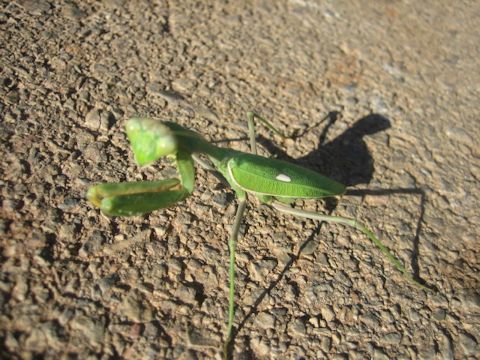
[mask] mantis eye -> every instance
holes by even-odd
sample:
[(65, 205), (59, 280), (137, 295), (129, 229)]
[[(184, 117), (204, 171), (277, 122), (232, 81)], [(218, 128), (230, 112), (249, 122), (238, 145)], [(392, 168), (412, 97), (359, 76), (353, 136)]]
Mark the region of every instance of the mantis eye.
[(144, 165), (152, 162), (164, 156), (177, 153), (177, 140), (171, 129), (163, 123), (154, 119), (140, 118), (132, 118), (127, 121), (126, 128), (127, 135), (131, 143), (132, 149), (134, 153), (136, 161), (139, 165)]

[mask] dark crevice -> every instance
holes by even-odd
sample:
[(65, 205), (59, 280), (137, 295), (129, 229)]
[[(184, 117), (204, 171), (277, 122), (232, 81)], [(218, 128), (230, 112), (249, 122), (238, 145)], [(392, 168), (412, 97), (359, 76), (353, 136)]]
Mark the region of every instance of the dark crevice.
[(41, 250), (40, 255), (43, 259), (50, 263), (54, 263), (55, 257), (54, 249), (56, 242), (56, 238), (55, 234), (51, 233), (47, 233), (46, 236), (46, 243), (45, 247)]

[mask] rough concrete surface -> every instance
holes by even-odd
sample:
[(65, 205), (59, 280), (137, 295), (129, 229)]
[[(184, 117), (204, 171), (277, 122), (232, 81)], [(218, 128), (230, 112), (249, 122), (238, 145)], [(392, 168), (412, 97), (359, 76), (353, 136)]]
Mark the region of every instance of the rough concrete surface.
[(479, 194), (480, 7), (478, 1), (347, 1), (295, 0), (273, 1), (92, 1), (17, 0), (0, 2), (0, 165), (1, 217), (0, 330), (2, 358), (44, 359), (163, 359), (218, 359), (226, 325), (228, 285), (228, 236), (236, 206), (234, 193), (212, 173), (198, 169), (195, 194), (175, 207), (134, 218), (107, 218), (85, 200), (86, 189), (93, 183), (174, 177), (175, 171), (167, 160), (143, 169), (135, 165), (123, 128), (126, 118), (136, 115), (172, 120), (196, 130), (218, 144), (247, 151), (245, 112), (253, 109), (270, 119), (280, 130), (297, 135), (285, 140), (258, 126), (259, 147), (262, 155), (290, 160), (348, 184), (352, 190), (337, 201), (297, 201), (294, 206), (358, 218), (369, 225), (418, 278), (434, 290), (426, 291), (410, 285), (364, 236), (348, 228), (281, 215), (251, 198), (238, 247), (236, 338), (232, 355), (237, 359), (459, 359), (480, 357)]

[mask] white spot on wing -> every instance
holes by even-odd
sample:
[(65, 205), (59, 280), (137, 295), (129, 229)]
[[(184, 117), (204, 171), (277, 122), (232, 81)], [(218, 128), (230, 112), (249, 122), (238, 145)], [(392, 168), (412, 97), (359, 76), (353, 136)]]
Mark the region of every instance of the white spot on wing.
[(280, 174), (276, 176), (276, 179), (280, 181), (287, 182), (291, 182), (291, 178), (288, 176), (284, 174)]

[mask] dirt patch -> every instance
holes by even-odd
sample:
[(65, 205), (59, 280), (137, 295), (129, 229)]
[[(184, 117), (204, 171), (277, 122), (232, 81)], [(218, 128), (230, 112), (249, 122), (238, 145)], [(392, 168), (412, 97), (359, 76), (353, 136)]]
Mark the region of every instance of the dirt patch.
[(175, 173), (168, 161), (143, 169), (136, 167), (123, 130), (125, 119), (140, 115), (175, 121), (227, 146), (248, 152), (245, 113), (252, 109), (264, 115), (282, 131), (303, 135), (286, 141), (259, 128), (260, 152), (320, 171), (351, 186), (351, 192), (336, 202), (298, 201), (297, 206), (359, 218), (370, 225), (411, 270), (439, 292), (431, 293), (412, 288), (364, 237), (348, 229), (284, 216), (252, 199), (238, 246), (238, 268), (235, 358), (423, 358), (473, 358), (479, 353), (480, 309), (478, 186), (480, 172), (478, 140), (479, 56), (480, 21), (472, 3), (431, 2), (255, 1), (251, 2), (193, 1), (77, 1), (18, 0), (0, 2), (0, 170), (1, 212), (0, 335), (4, 354), (12, 358), (213, 358), (218, 355), (226, 327), (228, 263), (227, 240), (236, 205), (234, 195), (217, 177), (199, 168), (194, 195), (176, 206), (144, 217), (106, 218), (85, 201), (85, 191), (93, 183), (173, 177)]

